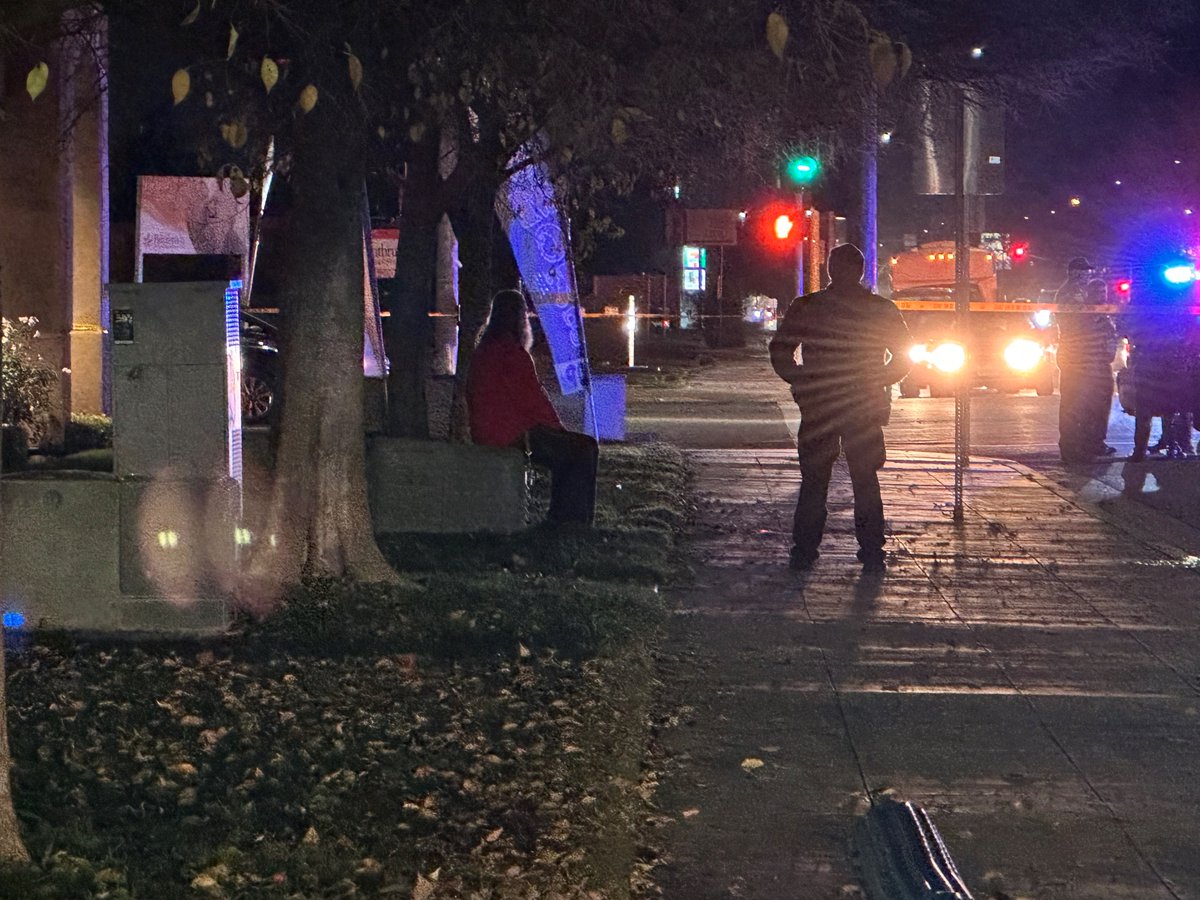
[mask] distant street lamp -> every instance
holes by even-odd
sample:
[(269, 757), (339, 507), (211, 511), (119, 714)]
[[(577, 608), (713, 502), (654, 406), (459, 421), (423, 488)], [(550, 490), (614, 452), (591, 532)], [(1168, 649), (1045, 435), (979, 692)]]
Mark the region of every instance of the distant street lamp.
[(972, 59), (976, 59), (977, 60), (982, 58), (984, 54), (983, 47), (977, 46), (972, 48), (970, 54)]
[(1081, 204), (1081, 198), (1077, 197), (1072, 197), (1070, 200), (1070, 205), (1073, 207), (1079, 207)]

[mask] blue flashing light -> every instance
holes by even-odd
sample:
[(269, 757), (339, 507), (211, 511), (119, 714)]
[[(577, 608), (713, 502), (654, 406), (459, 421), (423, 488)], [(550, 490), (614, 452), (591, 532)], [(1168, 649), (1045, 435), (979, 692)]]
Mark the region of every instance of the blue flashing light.
[(1196, 269), (1193, 263), (1174, 263), (1162, 269), (1163, 278), (1169, 284), (1179, 286), (1185, 285), (1194, 282), (1197, 276)]
[(14, 611), (4, 612), (1, 620), (5, 628), (15, 629), (22, 628), (25, 623), (25, 618), (22, 613)]

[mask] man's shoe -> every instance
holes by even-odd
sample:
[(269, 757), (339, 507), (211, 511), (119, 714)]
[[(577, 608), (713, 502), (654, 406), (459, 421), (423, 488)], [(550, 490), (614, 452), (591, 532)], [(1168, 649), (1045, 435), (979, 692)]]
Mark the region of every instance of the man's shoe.
[(789, 566), (793, 571), (804, 572), (810, 571), (814, 566), (820, 554), (816, 552), (808, 553), (800, 553), (793, 549), (790, 555)]
[(1108, 445), (1104, 445), (1103, 449), (1100, 451), (1100, 455), (1109, 456), (1114, 455), (1118, 452), (1116, 448)]
[(882, 556), (878, 557), (869, 557), (863, 561), (862, 568), (863, 575), (881, 575), (886, 573), (887, 569), (886, 559)]

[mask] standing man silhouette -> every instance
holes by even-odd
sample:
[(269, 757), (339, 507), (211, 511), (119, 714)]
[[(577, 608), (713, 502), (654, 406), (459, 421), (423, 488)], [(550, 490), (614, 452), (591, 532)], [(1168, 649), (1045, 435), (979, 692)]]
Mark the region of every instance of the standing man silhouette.
[(790, 566), (802, 572), (811, 568), (817, 559), (827, 515), (826, 502), (832, 470), (840, 452), (844, 451), (853, 487), (855, 529), (864, 573), (881, 573), (886, 570), (883, 508), (877, 472), (887, 460), (882, 428), (890, 416), (891, 386), (904, 378), (911, 366), (909, 355), (911, 340), (905, 321), (895, 304), (863, 287), (864, 257), (858, 247), (845, 243), (829, 253), (829, 288), (793, 300), (769, 347), (773, 369), (790, 387), (801, 414), (797, 443), (802, 481), (794, 518)]

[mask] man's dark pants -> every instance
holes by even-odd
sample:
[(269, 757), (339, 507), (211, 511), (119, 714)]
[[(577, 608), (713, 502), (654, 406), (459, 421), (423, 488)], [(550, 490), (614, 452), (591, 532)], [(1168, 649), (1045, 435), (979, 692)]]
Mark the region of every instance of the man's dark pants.
[(598, 446), (596, 440), (584, 434), (541, 426), (537, 426), (526, 433), (532, 462), (549, 468), (551, 472), (551, 499), (547, 519), (552, 522), (566, 522), (591, 524), (594, 516)]
[(883, 508), (877, 472), (887, 461), (882, 427), (874, 421), (852, 413), (822, 413), (818, 411), (805, 411), (802, 415), (797, 441), (802, 480), (793, 523), (793, 558), (802, 561), (815, 559), (823, 533), (827, 515), (826, 501), (833, 468), (840, 452), (844, 450), (852, 483), (854, 498), (854, 521), (860, 561), (882, 559), (885, 541)]
[(1113, 394), (1113, 380), (1111, 369), (1106, 365), (1089, 367), (1062, 367), (1060, 372), (1059, 445), (1062, 458), (1067, 461), (1091, 458), (1104, 450)]

